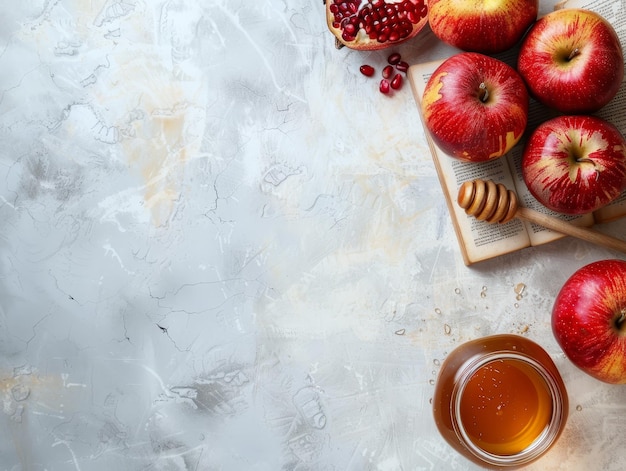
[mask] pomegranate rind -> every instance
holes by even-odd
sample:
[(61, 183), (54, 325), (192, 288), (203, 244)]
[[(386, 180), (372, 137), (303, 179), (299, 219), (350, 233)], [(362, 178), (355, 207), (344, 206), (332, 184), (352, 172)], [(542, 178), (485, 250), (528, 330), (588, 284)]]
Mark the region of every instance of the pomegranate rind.
[[(335, 15), (332, 10), (332, 6), (336, 5), (335, 0), (325, 0), (327, 26), (336, 39), (337, 47), (345, 46), (351, 49), (358, 50), (368, 51), (385, 49), (405, 42), (415, 37), (428, 23), (428, 0), (404, 0), (418, 7), (417, 8), (419, 20), (414, 23), (411, 22), (412, 27), (410, 32), (396, 40), (390, 38), (380, 41), (376, 38), (371, 38), (365, 30), (364, 25), (361, 23), (356, 34), (353, 39), (347, 39), (342, 26), (338, 24)], [(405, 2), (378, 0), (361, 0), (359, 11), (366, 5), (379, 1), (386, 5), (398, 5)]]

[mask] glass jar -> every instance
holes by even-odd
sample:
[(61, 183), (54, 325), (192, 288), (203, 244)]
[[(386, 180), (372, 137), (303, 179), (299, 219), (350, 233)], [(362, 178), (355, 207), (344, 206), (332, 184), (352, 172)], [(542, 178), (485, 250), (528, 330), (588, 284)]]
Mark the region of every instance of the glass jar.
[(441, 366), (436, 385), (433, 400), (433, 411), (436, 424), (444, 439), (458, 452), (475, 463), (488, 468), (497, 469), (522, 467), (544, 455), (558, 439), (566, 423), (568, 412), (568, 398), (564, 383), (553, 361), (544, 349), (533, 341), (518, 335), (505, 334), (489, 336), (464, 343), (451, 352)]

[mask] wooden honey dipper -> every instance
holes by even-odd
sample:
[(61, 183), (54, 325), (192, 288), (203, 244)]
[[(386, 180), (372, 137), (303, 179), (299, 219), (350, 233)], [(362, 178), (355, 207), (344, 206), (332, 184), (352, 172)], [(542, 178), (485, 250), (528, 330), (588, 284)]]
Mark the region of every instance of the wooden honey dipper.
[(504, 223), (514, 218), (523, 219), (560, 233), (578, 238), (619, 252), (626, 253), (626, 241), (618, 239), (591, 229), (577, 226), (560, 219), (552, 217), (532, 209), (518, 205), (516, 193), (508, 189), (502, 184), (497, 184), (491, 180), (486, 181), (478, 179), (463, 183), (459, 190), (457, 201), (460, 207), (464, 209), (467, 214), (490, 223)]

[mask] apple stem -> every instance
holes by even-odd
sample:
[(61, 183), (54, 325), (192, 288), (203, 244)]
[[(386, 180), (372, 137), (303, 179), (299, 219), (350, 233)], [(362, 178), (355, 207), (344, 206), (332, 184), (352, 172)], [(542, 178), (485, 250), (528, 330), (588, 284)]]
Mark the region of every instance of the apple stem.
[(482, 82), (479, 86), (479, 100), (484, 103), (488, 100), (489, 96), (489, 92), (484, 82)]
[(576, 49), (573, 49), (567, 58), (567, 61), (570, 61), (575, 57), (580, 54), (580, 52), (579, 48), (574, 48)]
[(620, 311), (619, 315), (615, 321), (615, 325), (618, 331), (620, 331), (624, 328), (624, 324), (626, 321), (626, 308), (625, 308)]

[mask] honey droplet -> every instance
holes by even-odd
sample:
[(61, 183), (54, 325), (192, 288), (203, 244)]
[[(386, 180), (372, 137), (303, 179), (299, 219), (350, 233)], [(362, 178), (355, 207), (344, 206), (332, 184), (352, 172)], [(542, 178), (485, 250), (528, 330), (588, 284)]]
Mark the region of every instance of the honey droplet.
[(526, 286), (524, 283), (519, 283), (514, 287), (514, 291), (516, 294), (516, 300), (520, 301), (523, 297)]
[(444, 332), (446, 335), (450, 335), (451, 333), (451, 329), (450, 325), (446, 324), (444, 324)]

